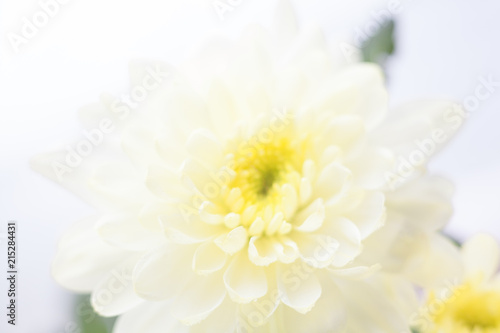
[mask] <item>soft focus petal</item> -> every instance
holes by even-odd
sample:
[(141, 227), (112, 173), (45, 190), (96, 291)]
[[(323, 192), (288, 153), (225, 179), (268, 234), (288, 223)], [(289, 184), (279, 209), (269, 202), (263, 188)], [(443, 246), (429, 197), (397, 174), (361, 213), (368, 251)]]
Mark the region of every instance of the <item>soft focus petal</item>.
[(489, 280), (498, 270), (500, 263), (500, 251), (498, 243), (492, 236), (485, 234), (478, 234), (463, 244), (462, 252), (465, 268), (465, 272), (467, 276), (472, 277), (479, 275), (486, 280)]

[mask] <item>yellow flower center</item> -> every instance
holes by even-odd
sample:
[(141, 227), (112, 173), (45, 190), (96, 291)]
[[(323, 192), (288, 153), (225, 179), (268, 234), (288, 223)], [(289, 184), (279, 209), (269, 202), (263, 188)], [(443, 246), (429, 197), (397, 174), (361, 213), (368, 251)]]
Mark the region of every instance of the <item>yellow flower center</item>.
[(292, 227), (287, 219), (291, 215), (287, 213), (295, 210), (296, 203), (290, 202), (290, 196), (296, 196), (300, 189), (302, 176), (301, 172), (305, 157), (305, 149), (306, 139), (295, 140), (291, 133), (272, 133), (272, 136), (263, 139), (254, 137), (239, 144), (237, 149), (228, 152), (227, 168), (231, 170), (233, 176), (224, 191), (224, 205), (229, 213), (225, 219), (226, 227), (233, 228), (241, 225), (245, 227), (250, 235), (273, 234), (285, 234), (291, 231)]
[[(467, 283), (455, 289), (453, 296), (441, 301), (444, 305), (440, 309), (434, 313), (430, 313), (434, 328), (433, 332), (476, 333), (500, 333), (500, 291), (484, 289), (472, 283)], [(433, 304), (437, 304), (438, 300), (432, 297), (429, 307), (431, 308)]]
[(234, 165), (233, 169), (236, 175), (228, 187), (233, 188), (239, 188), (242, 193), (242, 197), (245, 201), (246, 205), (259, 204), (275, 203), (279, 202), (279, 197), (280, 185), (286, 182), (295, 169), (291, 162), (293, 157), (294, 153), (287, 138), (282, 138), (270, 142), (256, 145), (254, 148), (246, 150), (239, 150), (234, 157)]

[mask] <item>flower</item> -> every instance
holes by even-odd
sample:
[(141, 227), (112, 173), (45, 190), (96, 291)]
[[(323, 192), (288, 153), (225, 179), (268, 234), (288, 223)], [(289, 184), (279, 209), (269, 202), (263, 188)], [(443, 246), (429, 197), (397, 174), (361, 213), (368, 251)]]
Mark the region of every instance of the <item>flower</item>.
[(500, 332), (500, 275), (498, 271), (500, 264), (500, 249), (498, 243), (491, 236), (484, 234), (478, 234), (470, 239), (464, 244), (461, 252), (463, 269), (463, 276), (459, 279), (458, 284), (439, 291), (432, 291), (427, 299), (426, 315), (415, 321), (421, 333), (446, 332), (469, 333), (493, 333)]
[(423, 176), (420, 167), (400, 179), (401, 187), (392, 192), (387, 185), (387, 175), (398, 169), (397, 156), (411, 153), (416, 138), (423, 139), (430, 129), (448, 126), (440, 117), (450, 103), (418, 103), (393, 117), (387, 117), (388, 98), (379, 66), (360, 63), (346, 66), (330, 51), (318, 29), (298, 31), (292, 9), (284, 2), (278, 9), (274, 36), (261, 28), (251, 28), (238, 43), (213, 43), (201, 56), (178, 70), (166, 65), (137, 63), (130, 68), (133, 86), (129, 101), (121, 101), (105, 95), (100, 103), (84, 109), (81, 114), (88, 128), (83, 141), (67, 152), (45, 155), (33, 161), (33, 167), (77, 192), (103, 210), (102, 215), (80, 221), (61, 241), (52, 271), (59, 284), (79, 292), (92, 292), (91, 302), (98, 313), (107, 316), (120, 315), (114, 332), (324, 332), (335, 330), (350, 332), (400, 332), (407, 329), (407, 316), (416, 300), (411, 282), (431, 283), (436, 272), (413, 269), (421, 258), (430, 259), (445, 255), (449, 244), (436, 232), (449, 217), (449, 185), (442, 180)]

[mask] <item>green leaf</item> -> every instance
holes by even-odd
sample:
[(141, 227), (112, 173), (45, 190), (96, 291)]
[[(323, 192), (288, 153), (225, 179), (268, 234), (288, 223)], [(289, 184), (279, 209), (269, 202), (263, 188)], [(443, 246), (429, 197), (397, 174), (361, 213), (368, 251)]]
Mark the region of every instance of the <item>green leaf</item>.
[(105, 318), (98, 315), (93, 309), (90, 303), (90, 295), (81, 295), (76, 297), (75, 302), (75, 321), (78, 328), (77, 332), (82, 333), (110, 333), (116, 319), (115, 317), (111, 318)]
[(456, 238), (443, 231), (440, 232), (440, 233), (447, 238), (454, 244), (459, 248), (463, 247), (462, 246), (462, 243)]
[(361, 49), (364, 62), (370, 62), (377, 63), (383, 66), (388, 57), (394, 53), (395, 49), (394, 35), (395, 25), (394, 20), (390, 20), (382, 26), (372, 37), (363, 42)]

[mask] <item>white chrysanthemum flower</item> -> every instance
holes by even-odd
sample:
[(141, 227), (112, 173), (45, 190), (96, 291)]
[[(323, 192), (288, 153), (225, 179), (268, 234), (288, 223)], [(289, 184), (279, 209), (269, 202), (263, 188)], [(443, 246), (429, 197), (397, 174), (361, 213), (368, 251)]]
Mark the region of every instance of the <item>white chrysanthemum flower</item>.
[(46, 155), (33, 162), (33, 166), (49, 177), (62, 179), (62, 183), (106, 211), (101, 217), (86, 219), (74, 227), (61, 242), (54, 266), (54, 276), (62, 285), (79, 292), (92, 292), (92, 303), (98, 312), (107, 316), (121, 315), (114, 332), (227, 332), (329, 332), (333, 330), (352, 332), (400, 332), (407, 329), (407, 316), (415, 299), (409, 281), (425, 284), (435, 272), (422, 273), (410, 264), (445, 253), (448, 245), (435, 233), (449, 215), (449, 186), (436, 179), (415, 179), (416, 171), (399, 190), (387, 192), (387, 173), (397, 171), (397, 156), (412, 152), (414, 139), (423, 139), (430, 129), (446, 125), (440, 118), (448, 103), (422, 103), (399, 113), (397, 118), (386, 119), (388, 101), (381, 70), (374, 64), (355, 64), (343, 67), (329, 50), (317, 28), (298, 32), (291, 8), (284, 4), (278, 11), (275, 35), (258, 28), (252, 29), (236, 44), (219, 42), (178, 72), (167, 66), (132, 65), (132, 99), (125, 102), (104, 95), (101, 104), (83, 110), (82, 117), (90, 131), (86, 132), (87, 140), (61, 154)]
[(430, 293), (425, 307), (412, 317), (413, 324), (422, 333), (455, 332), (460, 333), (495, 333), (500, 332), (500, 275), (498, 271), (500, 264), (500, 249), (498, 243), (491, 236), (484, 234), (479, 234), (468, 240), (463, 246), (461, 254), (462, 274), (456, 277), (456, 281), (449, 281), (447, 285)]

